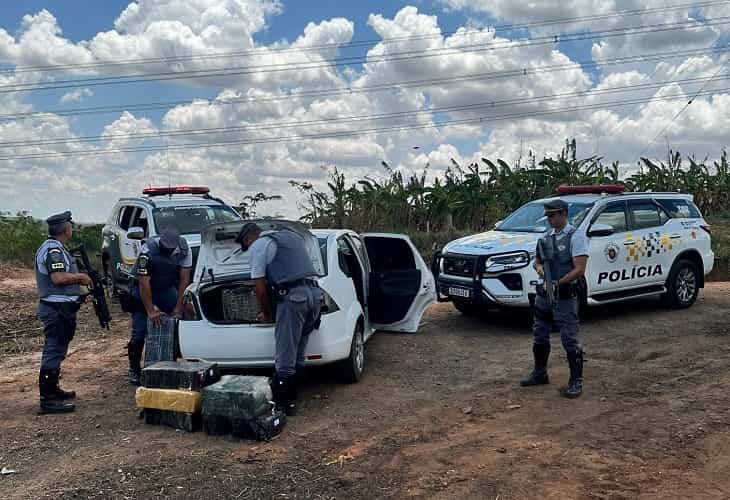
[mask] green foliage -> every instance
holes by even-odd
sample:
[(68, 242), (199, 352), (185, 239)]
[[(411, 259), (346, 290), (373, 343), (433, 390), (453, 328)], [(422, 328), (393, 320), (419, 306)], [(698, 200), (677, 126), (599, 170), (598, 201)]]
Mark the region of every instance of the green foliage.
[[(33, 218), (24, 211), (14, 215), (7, 213), (0, 213), (0, 232), (3, 236), (3, 243), (0, 247), (0, 261), (11, 262), (30, 266), (33, 262), (34, 255), (38, 248), (47, 237), (47, 231), (44, 223)], [(88, 254), (93, 256), (100, 252), (102, 239), (101, 234), (101, 225), (75, 225), (73, 239), (66, 246), (70, 248), (82, 244), (86, 247)]]

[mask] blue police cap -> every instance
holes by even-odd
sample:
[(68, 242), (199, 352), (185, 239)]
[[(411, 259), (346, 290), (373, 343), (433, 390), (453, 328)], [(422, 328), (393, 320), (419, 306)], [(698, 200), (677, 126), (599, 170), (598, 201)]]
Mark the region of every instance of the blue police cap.
[(179, 246), (179, 242), (180, 234), (176, 229), (172, 228), (167, 228), (161, 233), (159, 242), (161, 246), (170, 250), (173, 250)]
[(46, 222), (48, 226), (54, 226), (62, 224), (69, 222), (72, 222), (72, 215), (71, 211), (65, 211), (65, 212), (53, 215), (47, 218)]
[(556, 213), (556, 212), (567, 211), (569, 206), (566, 202), (560, 199), (554, 199), (556, 200), (551, 200), (544, 203), (544, 210), (545, 214)]

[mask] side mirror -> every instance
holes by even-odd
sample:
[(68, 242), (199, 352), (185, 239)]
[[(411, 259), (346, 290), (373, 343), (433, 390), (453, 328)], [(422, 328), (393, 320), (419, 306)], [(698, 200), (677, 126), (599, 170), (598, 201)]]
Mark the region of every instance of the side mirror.
[(504, 221), (505, 220), (500, 220), (494, 223), (494, 229), (499, 229), (499, 228), (502, 224)]
[(145, 232), (143, 228), (141, 227), (131, 227), (127, 232), (127, 238), (133, 240), (141, 240), (145, 238)]
[(589, 230), (587, 234), (588, 237), (601, 237), (613, 235), (615, 231), (613, 227), (609, 225), (605, 224), (594, 224)]

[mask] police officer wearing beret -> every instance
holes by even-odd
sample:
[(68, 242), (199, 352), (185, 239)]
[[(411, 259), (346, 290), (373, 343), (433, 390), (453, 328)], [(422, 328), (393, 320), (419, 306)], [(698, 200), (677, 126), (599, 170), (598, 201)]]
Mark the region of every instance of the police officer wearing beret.
[(551, 307), (548, 303), (546, 287), (552, 285), (547, 283), (538, 287), (534, 305), (533, 348), (534, 368), (530, 376), (520, 382), (522, 386), (529, 386), (549, 384), (547, 367), (550, 350), (550, 334), (553, 324), (559, 329), (563, 346), (566, 352), (570, 369), (570, 377), (568, 387), (563, 391), (563, 395), (569, 398), (575, 398), (581, 395), (583, 386), (583, 353), (578, 337), (579, 324), (578, 307), (577, 280), (584, 275), (588, 257), (588, 240), (585, 234), (572, 227), (568, 222), (568, 205), (565, 201), (558, 199), (544, 203), (544, 212), (552, 229), (540, 241), (534, 267), (540, 276), (545, 277), (545, 267), (549, 266), (551, 278), (558, 285), (553, 288), (557, 291), (555, 303)]
[(40, 413), (65, 413), (74, 411), (75, 405), (67, 401), (75, 397), (75, 392), (62, 390), (59, 386), (60, 369), (76, 329), (76, 316), (83, 300), (80, 285), (91, 286), (93, 281), (87, 274), (79, 273), (76, 262), (63, 245), (72, 238), (73, 231), (71, 211), (51, 216), (46, 220), (49, 236), (35, 253), (35, 273), (39, 299), (38, 316), (44, 326), (45, 340), (42, 355), (39, 377)]
[[(276, 373), (272, 385), (273, 396), (276, 407), (291, 416), (296, 414), (296, 401), (304, 370), (306, 346), (311, 332), (316, 329), (319, 321), (322, 295), (315, 278), (317, 274), (302, 236), (292, 230), (264, 231), (255, 223), (245, 223), (236, 239), (243, 251), (250, 251), (251, 277), (255, 282), (259, 311), (258, 320), (263, 323), (271, 323), (273, 319), (270, 299), (277, 300), (275, 332), (276, 357), (275, 362)], [(273, 289), (274, 297), (269, 297), (269, 289)]]
[(184, 291), (191, 283), (192, 253), (185, 239), (184, 240), (175, 229), (167, 228), (160, 235), (147, 239), (143, 245), (133, 271), (138, 282), (130, 291), (137, 304), (136, 310), (132, 314), (132, 329), (128, 347), (129, 369), (128, 375), (130, 384), (139, 386), (141, 373), (141, 360), (147, 334), (147, 319), (156, 325), (160, 325), (163, 313), (178, 318), (182, 316), (183, 307), (182, 300)]

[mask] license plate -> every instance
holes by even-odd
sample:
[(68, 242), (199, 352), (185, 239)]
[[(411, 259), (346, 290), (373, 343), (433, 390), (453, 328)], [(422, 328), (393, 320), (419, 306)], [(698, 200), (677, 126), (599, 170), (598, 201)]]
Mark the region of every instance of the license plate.
[(472, 292), (468, 289), (453, 287), (449, 287), (448, 290), (448, 294), (451, 296), (461, 297), (466, 298), (470, 298)]

